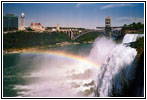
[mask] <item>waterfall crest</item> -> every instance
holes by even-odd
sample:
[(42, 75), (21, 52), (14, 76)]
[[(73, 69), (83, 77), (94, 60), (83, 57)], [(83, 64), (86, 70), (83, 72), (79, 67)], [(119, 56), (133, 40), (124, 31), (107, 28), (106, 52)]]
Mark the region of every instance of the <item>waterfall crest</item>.
[(145, 35), (143, 34), (126, 34), (124, 37), (124, 38), (122, 42), (123, 44), (126, 43), (135, 42), (137, 38), (142, 37)]

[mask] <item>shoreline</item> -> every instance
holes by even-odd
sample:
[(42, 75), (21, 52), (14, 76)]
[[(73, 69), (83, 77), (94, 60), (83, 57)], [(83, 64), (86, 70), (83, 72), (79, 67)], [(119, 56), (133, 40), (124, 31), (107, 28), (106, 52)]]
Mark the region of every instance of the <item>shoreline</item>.
[(16, 48), (3, 50), (3, 54), (9, 54), (22, 53), (29, 51), (40, 50), (38, 49), (48, 48), (59, 47), (71, 45), (85, 44), (88, 43), (86, 44), (90, 43), (94, 43), (91, 41), (87, 42), (82, 42), (84, 43), (75, 42), (71, 43), (69, 42), (65, 42), (57, 43), (53, 45), (41, 46), (32, 47), (24, 48)]

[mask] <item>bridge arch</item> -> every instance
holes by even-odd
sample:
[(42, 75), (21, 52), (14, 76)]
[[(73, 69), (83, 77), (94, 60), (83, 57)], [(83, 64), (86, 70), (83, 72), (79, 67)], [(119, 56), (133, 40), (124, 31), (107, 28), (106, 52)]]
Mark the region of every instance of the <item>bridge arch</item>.
[(98, 30), (89, 30), (91, 31), (87, 31), (80, 34), (75, 37), (72, 38), (72, 40), (76, 40), (82, 36), (91, 32), (99, 32), (104, 33), (104, 31), (100, 30), (102, 31)]

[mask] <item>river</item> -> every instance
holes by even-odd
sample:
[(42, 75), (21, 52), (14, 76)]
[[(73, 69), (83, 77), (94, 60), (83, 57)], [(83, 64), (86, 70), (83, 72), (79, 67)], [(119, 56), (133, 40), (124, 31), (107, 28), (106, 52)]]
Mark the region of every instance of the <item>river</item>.
[(136, 36), (135, 34), (129, 35), (126, 34), (124, 38), (122, 43), (118, 44), (111, 40), (104, 37), (97, 38), (92, 44), (80, 44), (72, 45), (60, 46), (49, 48), (45, 48), (35, 51), (30, 52), (30, 51), (22, 53), (4, 54), (3, 59), (3, 96), (6, 97), (92, 97), (96, 96), (105, 97), (111, 96), (112, 86), (114, 86), (117, 92), (121, 94), (123, 86), (122, 85), (122, 81), (125, 77), (127, 84), (133, 77), (134, 68), (134, 64), (137, 53), (135, 49), (123, 44), (136, 41), (136, 40), (139, 35)]
[[(79, 44), (77, 45), (59, 46), (52, 48), (44, 48), (43, 50), (47, 51), (50, 50), (55, 52), (53, 53), (40, 53), (42, 52), (32, 53), (33, 52), (22, 53), (6, 54), (3, 56), (4, 66), (3, 68), (4, 85), (3, 89), (4, 93), (4, 97), (27, 96), (32, 96), (47, 97), (49, 96), (54, 97), (63, 96), (61, 97), (67, 96), (65, 97), (72, 96), (91, 96), (95, 94), (93, 94), (94, 81), (91, 70), (89, 70), (90, 65), (87, 64), (81, 61), (79, 57), (84, 57), (86, 58), (89, 54), (92, 47), (92, 44)], [(64, 55), (60, 56), (59, 57), (60, 53), (56, 53), (56, 51), (64, 52)], [(70, 56), (73, 55), (77, 55), (73, 57)], [(93, 67), (93, 68), (97, 70), (97, 69)]]

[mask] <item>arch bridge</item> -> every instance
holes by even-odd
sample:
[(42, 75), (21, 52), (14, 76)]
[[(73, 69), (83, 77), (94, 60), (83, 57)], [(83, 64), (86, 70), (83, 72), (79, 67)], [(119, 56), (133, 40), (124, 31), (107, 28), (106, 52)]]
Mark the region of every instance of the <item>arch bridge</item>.
[(97, 32), (104, 33), (106, 31), (104, 30), (89, 30), (85, 31), (78, 35), (72, 38), (72, 40), (75, 40), (88, 33), (93, 32)]

